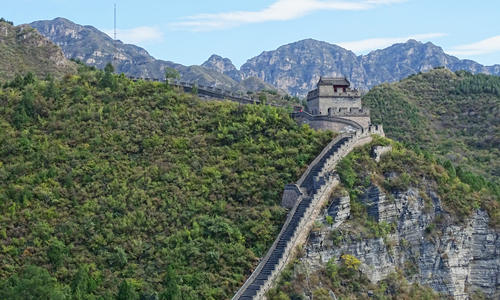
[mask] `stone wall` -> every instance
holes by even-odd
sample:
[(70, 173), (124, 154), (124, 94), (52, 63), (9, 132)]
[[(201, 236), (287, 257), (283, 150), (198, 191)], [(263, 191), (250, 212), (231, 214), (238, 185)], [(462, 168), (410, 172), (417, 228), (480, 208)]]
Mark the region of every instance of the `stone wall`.
[(316, 115), (324, 115), (328, 114), (328, 110), (331, 108), (339, 108), (343, 107), (348, 108), (357, 108), (362, 109), (361, 99), (357, 97), (318, 97), (307, 101), (309, 113)]
[(337, 132), (352, 132), (356, 130), (361, 130), (361, 129), (370, 127), (371, 123), (369, 115), (355, 115), (343, 114), (342, 116), (330, 115), (312, 115), (306, 112), (294, 112), (291, 116), (300, 124), (308, 124), (312, 128), (318, 130), (331, 130)]

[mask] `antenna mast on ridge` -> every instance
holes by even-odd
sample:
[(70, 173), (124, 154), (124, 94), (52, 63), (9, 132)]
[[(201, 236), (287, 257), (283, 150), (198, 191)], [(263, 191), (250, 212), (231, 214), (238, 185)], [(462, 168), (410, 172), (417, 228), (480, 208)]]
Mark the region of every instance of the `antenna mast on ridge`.
[(116, 40), (116, 2), (114, 5), (114, 40)]
[(116, 2), (114, 5), (114, 28), (113, 45), (113, 59), (112, 64), (116, 72), (117, 65), (116, 60), (117, 62), (117, 54), (116, 41), (117, 37), (116, 24)]

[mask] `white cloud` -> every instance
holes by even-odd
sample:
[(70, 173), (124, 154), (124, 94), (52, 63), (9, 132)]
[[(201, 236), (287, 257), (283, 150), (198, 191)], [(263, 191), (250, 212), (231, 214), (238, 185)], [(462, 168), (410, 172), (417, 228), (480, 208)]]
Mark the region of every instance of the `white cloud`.
[(427, 33), (423, 34), (417, 34), (404, 37), (397, 37), (375, 38), (356, 41), (345, 42), (335, 43), (342, 47), (352, 51), (356, 53), (360, 53), (365, 52), (372, 50), (384, 48), (396, 43), (400, 43), (408, 41), (410, 39), (421, 40), (425, 40), (433, 38), (438, 38), (447, 35), (443, 33)]
[(474, 43), (461, 45), (453, 47), (449, 52), (450, 54), (459, 56), (474, 55), (479, 55), (500, 52), (500, 35), (496, 35), (498, 36), (491, 37)]
[(295, 19), (319, 10), (365, 10), (377, 7), (376, 6), (402, 2), (407, 0), (360, 0), (352, 1), (340, 0), (336, 1), (304, 0), (278, 0), (269, 6), (259, 11), (236, 11), (212, 14), (202, 14), (186, 17), (182, 21), (171, 24), (174, 29), (185, 29), (193, 31), (207, 31), (227, 28), (250, 23), (258, 23), (272, 21), (283, 21)]
[[(129, 29), (117, 29), (117, 39), (118, 39), (125, 43), (132, 44), (138, 44), (146, 42), (155, 42), (163, 40), (163, 33), (159, 29), (155, 27), (142, 26), (138, 27)], [(113, 30), (105, 30), (104, 32), (113, 38)]]

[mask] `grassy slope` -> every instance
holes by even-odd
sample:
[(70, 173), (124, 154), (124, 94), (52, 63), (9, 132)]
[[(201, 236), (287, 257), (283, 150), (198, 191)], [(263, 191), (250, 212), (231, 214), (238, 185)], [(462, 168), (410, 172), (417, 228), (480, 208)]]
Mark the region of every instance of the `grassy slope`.
[(383, 123), (387, 136), (434, 153), (444, 160), (450, 160), (456, 165), (462, 165), (475, 173), (483, 175), (500, 184), (500, 77), (480, 74), (475, 76), (464, 72), (453, 73), (444, 69), (436, 69), (429, 72), (412, 76), (398, 83), (381, 85), (372, 89), (363, 99), (364, 104), (370, 107), (373, 123)]
[(221, 299), (230, 297), (271, 243), (284, 219), (285, 212), (279, 205), (283, 184), (295, 181), (307, 163), (318, 153), (331, 137), (331, 133), (321, 133), (297, 126), (284, 110), (265, 106), (239, 106), (233, 103), (200, 101), (192, 96), (171, 91), (159, 83), (132, 82), (122, 77), (113, 77), (81, 67), (79, 74), (54, 82), (38, 81), (23, 87), (0, 88), (0, 281), (18, 272), (26, 265), (36, 265), (46, 269), (58, 280), (66, 294), (75, 293), (80, 279), (90, 277), (95, 284), (88, 284), (80, 293), (109, 297), (116, 294), (117, 286), (125, 281), (140, 293), (149, 294), (163, 291), (167, 267), (173, 267), (183, 298)]

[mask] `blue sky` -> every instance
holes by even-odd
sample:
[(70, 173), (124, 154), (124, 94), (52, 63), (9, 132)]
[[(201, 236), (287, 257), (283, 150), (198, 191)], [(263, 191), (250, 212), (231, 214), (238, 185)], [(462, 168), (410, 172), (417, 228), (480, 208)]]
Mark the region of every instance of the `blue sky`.
[(113, 4), (117, 3), (117, 16), (118, 38), (125, 42), (133, 43), (145, 48), (155, 57), (188, 65), (202, 63), (213, 53), (230, 58), (238, 68), (248, 59), (267, 50), (273, 50), (281, 45), (307, 38), (312, 38), (340, 45), (359, 54), (364, 53), (412, 38), (425, 42), (430, 41), (457, 57), (473, 59), (485, 65), (500, 64), (500, 0), (465, 1), (449, 0), (298, 0), (206, 1), (184, 0), (180, 1), (96, 0), (17, 0), (13, 1), (3, 1), (0, 16), (19, 24), (58, 17), (64, 17), (83, 25), (92, 25), (111, 34), (113, 27)]

